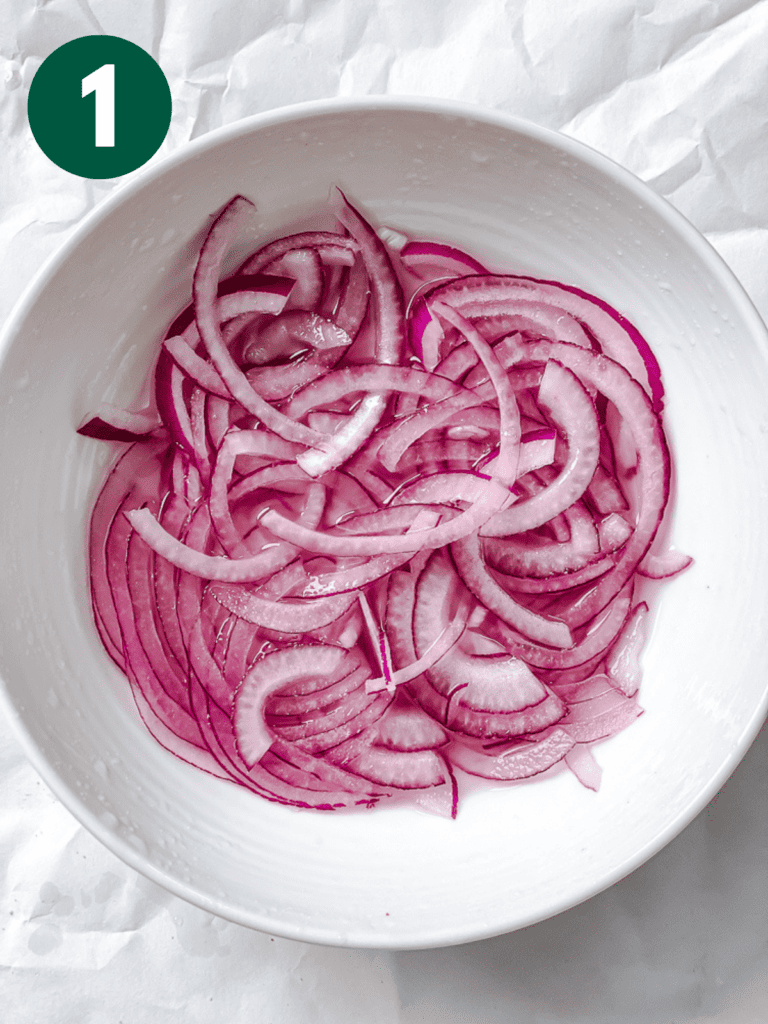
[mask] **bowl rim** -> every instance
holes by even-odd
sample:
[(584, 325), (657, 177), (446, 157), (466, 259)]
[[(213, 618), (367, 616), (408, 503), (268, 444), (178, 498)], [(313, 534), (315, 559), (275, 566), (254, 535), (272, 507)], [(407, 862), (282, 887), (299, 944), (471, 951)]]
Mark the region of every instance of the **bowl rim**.
[[(0, 330), (0, 374), (13, 338), (52, 278), (103, 217), (129, 202), (168, 171), (224, 143), (269, 127), (324, 115), (394, 111), (419, 113), (477, 121), (553, 147), (611, 179), (646, 205), (688, 245), (719, 281), (768, 360), (768, 330), (751, 299), (721, 255), (682, 213), (621, 164), (571, 136), (515, 115), (468, 102), (414, 95), (384, 95), (312, 100), (263, 111), (217, 128), (134, 171), (91, 209), (40, 266), (22, 292)], [(662, 849), (691, 823), (724, 785), (754, 741), (768, 712), (768, 690), (720, 769), (685, 810), (660, 833), (600, 881), (552, 908), (517, 921), (511, 913), (508, 927), (477, 925), (449, 931), (438, 929), (402, 938), (387, 932), (348, 932), (342, 939), (334, 928), (286, 923), (209, 896), (151, 863), (142, 853), (104, 823), (89, 808), (75, 790), (69, 788), (39, 746), (33, 740), (21, 710), (12, 699), (4, 679), (0, 675), (0, 706), (22, 750), (53, 794), (97, 840), (130, 867), (179, 898), (228, 921), (276, 936), (324, 945), (393, 950), (436, 948), (486, 939), (538, 923), (587, 901), (634, 871)]]

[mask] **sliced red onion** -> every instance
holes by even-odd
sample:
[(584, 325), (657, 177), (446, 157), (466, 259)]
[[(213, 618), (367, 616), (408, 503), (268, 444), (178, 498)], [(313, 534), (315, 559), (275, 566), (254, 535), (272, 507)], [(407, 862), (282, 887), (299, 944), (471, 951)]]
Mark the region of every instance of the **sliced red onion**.
[(193, 283), (196, 321), (200, 335), (215, 368), (229, 389), (234, 399), (282, 437), (307, 444), (322, 444), (322, 436), (278, 412), (255, 392), (223, 343), (215, 309), (218, 273), (221, 262), (235, 236), (242, 218), (253, 206), (241, 195), (231, 201), (213, 223), (200, 252)]
[(338, 191), (332, 200), (343, 233), (303, 232), (268, 242), (225, 281), (217, 281), (222, 260), (250, 203), (235, 196), (207, 232), (194, 273), (193, 303), (174, 318), (154, 370), (155, 413), (100, 409), (83, 424), (83, 433), (130, 445), (109, 474), (92, 514), (89, 548), (94, 619), (106, 650), (126, 674), (147, 728), (175, 756), (266, 799), (321, 811), (366, 806), (395, 795), (429, 811), (456, 817), (462, 773), (513, 783), (565, 765), (587, 789), (598, 790), (601, 774), (590, 745), (626, 728), (642, 712), (636, 699), (649, 612), (644, 577), (667, 579), (686, 568), (691, 559), (663, 549), (658, 532), (669, 497), (669, 455), (659, 414), (663, 395), (657, 365), (634, 328), (600, 299), (552, 282), (489, 274), (473, 257), (440, 243), (386, 239)]
[(482, 605), (529, 639), (557, 648), (571, 648), (574, 642), (570, 630), (565, 622), (538, 614), (516, 600), (495, 581), (484, 564), (478, 535), (474, 534), (452, 543), (451, 553), (458, 572), (464, 584), (475, 596)]
[[(499, 453), (494, 460), (493, 477), (510, 487), (518, 475), (521, 433), (519, 412), (513, 389), (504, 369), (498, 361), (493, 350), (474, 327), (448, 305), (438, 302), (432, 306), (433, 312), (457, 328), (472, 346), (489, 375), (495, 392), (499, 410)], [(545, 386), (543, 381), (539, 391), (541, 401), (541, 389)]]
[(628, 696), (634, 696), (638, 691), (642, 676), (640, 656), (646, 640), (648, 605), (643, 601), (634, 609), (632, 614), (614, 645), (606, 661), (606, 672), (612, 684)]
[(476, 259), (458, 248), (430, 241), (408, 241), (400, 248), (400, 257), (405, 267), (423, 280), (433, 281), (436, 277), (449, 276), (458, 276), (469, 273), (489, 273)]
[(272, 510), (265, 514), (262, 521), (264, 526), (277, 536), (307, 550), (333, 555), (373, 555), (381, 553), (397, 553), (445, 546), (468, 535), (481, 528), (491, 516), (509, 501), (509, 491), (494, 480), (487, 480), (479, 495), (470, 508), (449, 522), (430, 528), (411, 532), (398, 536), (369, 536), (343, 537), (308, 529)]
[(593, 755), (590, 748), (587, 744), (577, 743), (566, 754), (564, 758), (565, 763), (577, 778), (585, 787), (595, 791), (599, 789), (602, 774), (602, 770)]
[(341, 671), (348, 656), (341, 648), (305, 645), (299, 648), (289, 648), (273, 652), (257, 662), (244, 681), (237, 695), (234, 722), (238, 750), (245, 764), (251, 767), (257, 763), (272, 744), (273, 737), (264, 720), (264, 709), (267, 697), (271, 694), (298, 680), (312, 678), (318, 675), (330, 677)]
[(493, 780), (508, 781), (529, 778), (545, 771), (564, 759), (574, 747), (574, 739), (562, 729), (556, 728), (544, 738), (534, 742), (519, 744), (500, 754), (482, 752), (460, 743), (453, 744), (450, 749), (450, 756), (455, 765), (470, 774)]
[(439, 748), (448, 742), (448, 735), (445, 729), (415, 705), (411, 703), (394, 702), (371, 731), (370, 740), (374, 746), (406, 752)]
[(549, 360), (539, 390), (539, 401), (566, 437), (568, 446), (568, 459), (558, 477), (549, 487), (530, 498), (497, 515), (480, 529), (483, 535), (499, 537), (532, 530), (551, 520), (581, 498), (595, 471), (599, 455), (599, 428), (594, 405), (585, 389), (576, 375), (558, 362)]
[(100, 440), (113, 441), (134, 441), (143, 439), (162, 426), (162, 420), (154, 410), (144, 410), (137, 412), (129, 412), (104, 402), (96, 411), (83, 419), (77, 429), (78, 434)]
[(324, 231), (298, 233), (273, 240), (247, 259), (238, 270), (238, 275), (254, 275), (262, 272), (265, 268), (290, 252), (301, 250), (315, 250), (328, 262), (345, 265), (349, 263), (349, 255), (353, 256), (360, 249), (355, 240), (346, 236)]
[(392, 690), (403, 683), (409, 682), (436, 665), (453, 647), (463, 632), (467, 622), (465, 613), (454, 616), (450, 624), (446, 626), (435, 641), (425, 650), (424, 654), (409, 665), (375, 679), (370, 679), (366, 684), (366, 690), (370, 693), (377, 692), (384, 689)]
[[(405, 338), (403, 297), (386, 248), (371, 227), (349, 203), (338, 188), (334, 198), (337, 217), (359, 244), (362, 258), (372, 283), (377, 315), (376, 358), (379, 363), (395, 365), (402, 359)], [(313, 449), (298, 458), (299, 464), (310, 476), (317, 477), (347, 460), (370, 435), (378, 424), (386, 406), (386, 396), (381, 393), (369, 393), (363, 400), (347, 425), (336, 432), (328, 450)]]
[(677, 575), (689, 567), (693, 561), (691, 557), (677, 551), (671, 550), (659, 555), (649, 553), (643, 558), (638, 567), (639, 574), (652, 579), (666, 579)]

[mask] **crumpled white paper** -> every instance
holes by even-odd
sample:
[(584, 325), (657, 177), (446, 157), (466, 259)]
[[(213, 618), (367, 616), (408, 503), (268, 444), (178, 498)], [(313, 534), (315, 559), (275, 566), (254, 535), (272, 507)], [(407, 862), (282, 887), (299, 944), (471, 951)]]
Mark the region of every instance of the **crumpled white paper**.
[[(721, 793), (684, 833), (636, 873), (579, 907), (512, 935), (451, 949), (401, 953), (329, 949), (270, 937), (221, 921), (174, 898), (125, 866), (82, 829), (39, 780), (4, 722), (0, 722), (0, 1004), (7, 1024), (126, 1022), (145, 1024), (230, 1022), (234, 1024), (509, 1024), (755, 1024), (768, 1018), (768, 916), (764, 913), (768, 865), (768, 733), (765, 729)], [(162, 0), (139, 5), (110, 0), (0, 0), (0, 322), (42, 263), (90, 209), (120, 182), (80, 180), (54, 166), (37, 148), (26, 122), (26, 98), (32, 78), (46, 55), (74, 37), (102, 32), (125, 37), (152, 52), (169, 78), (175, 107), (171, 128), (156, 160), (215, 127), (263, 110), (313, 98), (388, 93), (455, 98), (514, 113), (576, 137), (623, 164), (655, 188), (702, 230), (734, 270), (764, 317), (768, 317), (768, 60), (768, 3), (731, 0), (465, 0), (220, 0), (214, 4)]]

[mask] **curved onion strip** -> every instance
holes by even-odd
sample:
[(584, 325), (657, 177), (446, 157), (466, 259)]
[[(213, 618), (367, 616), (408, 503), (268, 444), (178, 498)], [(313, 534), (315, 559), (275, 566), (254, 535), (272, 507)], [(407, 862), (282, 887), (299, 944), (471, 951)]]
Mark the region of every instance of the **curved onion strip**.
[(661, 579), (670, 578), (680, 573), (690, 566), (693, 561), (691, 557), (676, 551), (669, 551), (661, 555), (649, 554), (645, 556), (638, 566), (638, 572), (642, 575), (652, 579)]
[(502, 538), (484, 538), (483, 551), (488, 562), (497, 570), (513, 577), (531, 577), (543, 579), (547, 586), (554, 575), (574, 572), (596, 562), (601, 552), (598, 535), (593, 518), (581, 502), (576, 501), (564, 513), (569, 530), (569, 535), (566, 541), (532, 545), (523, 541), (520, 534)]
[(286, 407), (286, 414), (298, 420), (313, 408), (333, 402), (350, 394), (368, 390), (408, 392), (420, 395), (431, 401), (438, 401), (465, 393), (463, 389), (442, 378), (416, 369), (396, 366), (353, 366), (327, 373), (322, 381), (310, 383), (298, 392)]
[(664, 393), (658, 364), (645, 340), (629, 321), (606, 303), (576, 288), (549, 281), (526, 277), (484, 275), (476, 277), (465, 277), (437, 288), (429, 295), (451, 305), (468, 318), (475, 316), (492, 316), (496, 312), (506, 312), (520, 298), (558, 306), (572, 315), (598, 339), (604, 353), (625, 367), (633, 378), (645, 384), (655, 412), (661, 412)]
[(280, 238), (269, 243), (246, 259), (239, 269), (237, 274), (253, 275), (263, 271), (267, 266), (287, 253), (296, 250), (315, 249), (325, 261), (336, 263), (348, 264), (348, 254), (353, 255), (360, 250), (354, 239), (327, 231), (317, 231), (315, 232), (302, 232)]
[(597, 390), (613, 403), (631, 429), (637, 447), (638, 459), (635, 480), (640, 503), (634, 530), (612, 572), (600, 582), (564, 616), (569, 625), (576, 626), (590, 621), (624, 585), (648, 550), (659, 526), (669, 497), (670, 483), (670, 466), (669, 453), (658, 416), (653, 411), (650, 401), (644, 391), (622, 366), (605, 357), (598, 357), (575, 346), (559, 344), (536, 343), (525, 347), (525, 358), (536, 358), (545, 351), (581, 378), (592, 382)]
[(496, 754), (481, 752), (460, 743), (453, 744), (450, 749), (450, 755), (453, 762), (459, 767), (470, 774), (489, 779), (510, 781), (535, 776), (552, 767), (567, 756), (573, 750), (575, 743), (573, 737), (566, 731), (558, 726), (543, 739), (531, 743), (519, 744), (501, 754)]
[(451, 544), (451, 553), (457, 569), (464, 584), (487, 609), (493, 612), (510, 625), (530, 639), (556, 648), (571, 648), (574, 642), (571, 632), (566, 623), (537, 614), (510, 596), (490, 575), (485, 567), (481, 553), (479, 536), (474, 534)]
[[(371, 227), (349, 203), (343, 193), (337, 189), (334, 197), (336, 214), (340, 222), (359, 244), (361, 255), (371, 281), (376, 305), (376, 361), (383, 364), (397, 365), (401, 360), (405, 340), (403, 295), (386, 248)], [(299, 465), (311, 476), (316, 477), (338, 466), (353, 454), (370, 435), (378, 424), (386, 406), (386, 395), (379, 393), (369, 393), (362, 401), (348, 423), (334, 434), (329, 450), (312, 449), (298, 458)]]
[(400, 258), (408, 270), (425, 280), (433, 280), (439, 276), (449, 274), (457, 276), (468, 272), (485, 274), (489, 272), (478, 261), (468, 254), (455, 247), (430, 241), (415, 241), (407, 241), (400, 251)]
[(296, 423), (276, 410), (256, 393), (224, 345), (216, 315), (215, 304), (219, 268), (224, 255), (235, 235), (242, 217), (254, 205), (242, 196), (233, 198), (216, 219), (201, 249), (193, 281), (193, 290), (197, 328), (215, 368), (233, 396), (241, 405), (281, 436), (307, 445), (322, 444), (323, 436), (305, 426)]
[(465, 605), (445, 628), (431, 646), (426, 650), (422, 656), (406, 667), (397, 670), (388, 677), (382, 677), (368, 680), (366, 684), (366, 690), (370, 693), (385, 689), (391, 690), (402, 683), (409, 682), (422, 673), (433, 667), (442, 657), (448, 653), (460, 637), (466, 626), (468, 610)]
[(78, 434), (100, 440), (125, 441), (141, 440), (162, 426), (162, 421), (158, 414), (152, 409), (135, 412), (129, 412), (108, 403), (102, 403), (94, 412), (83, 419), (77, 429)]
[(595, 471), (599, 456), (599, 428), (593, 402), (575, 374), (551, 359), (546, 365), (539, 390), (539, 401), (566, 436), (568, 447), (568, 460), (557, 478), (550, 486), (528, 499), (517, 503), (507, 511), (498, 515), (482, 529), (483, 536), (506, 536), (534, 529), (551, 520), (581, 498)]
[[(521, 432), (519, 411), (512, 386), (504, 369), (500, 364), (492, 349), (471, 324), (448, 305), (438, 302), (432, 304), (433, 312), (449, 322), (460, 331), (473, 347), (489, 375), (497, 397), (500, 418), (499, 431), (499, 453), (494, 462), (493, 477), (511, 487), (517, 477)], [(545, 386), (543, 380), (541, 387)]]
[(246, 678), (237, 694), (234, 721), (238, 750), (245, 764), (251, 767), (257, 763), (272, 744), (272, 734), (264, 720), (264, 708), (268, 695), (279, 690), (298, 678), (311, 678), (319, 674), (328, 677), (329, 682), (342, 671), (348, 656), (346, 652), (339, 648), (317, 645), (298, 649), (287, 648), (267, 655), (257, 663)]
[(354, 595), (340, 594), (304, 602), (299, 604), (290, 601), (270, 600), (249, 592), (236, 585), (224, 584), (214, 584), (209, 589), (209, 593), (222, 605), (238, 617), (254, 624), (266, 626), (277, 631), (288, 633), (305, 633), (335, 621), (348, 609), (355, 599)]
[(491, 516), (510, 500), (509, 490), (493, 480), (487, 480), (478, 497), (469, 509), (449, 522), (427, 529), (410, 532), (400, 536), (367, 536), (343, 537), (308, 529), (284, 517), (274, 510), (269, 510), (262, 518), (263, 525), (278, 537), (307, 550), (334, 555), (373, 555), (381, 553), (391, 554), (440, 547), (462, 538), (479, 529), (489, 520)]
[(249, 557), (237, 558), (215, 555), (209, 555), (191, 548), (166, 532), (148, 508), (131, 510), (125, 514), (136, 533), (160, 556), (178, 568), (199, 578), (224, 582), (251, 582), (262, 578), (274, 570), (278, 563), (285, 564), (282, 553), (286, 548), (269, 548)]

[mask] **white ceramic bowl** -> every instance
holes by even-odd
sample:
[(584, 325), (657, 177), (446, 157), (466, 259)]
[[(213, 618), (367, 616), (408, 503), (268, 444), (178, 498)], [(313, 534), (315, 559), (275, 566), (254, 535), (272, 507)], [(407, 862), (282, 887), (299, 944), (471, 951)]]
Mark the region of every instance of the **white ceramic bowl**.
[[(210, 134), (123, 186), (83, 222), (25, 293), (5, 330), (0, 351), (0, 472), (5, 496), (0, 509), (4, 556), (0, 590), (0, 673), (4, 679), (3, 702), (33, 763), (51, 788), (86, 827), (126, 862), (183, 898), (236, 922), (292, 938), (342, 945), (406, 948), (456, 943), (508, 931), (548, 917), (607, 887), (655, 853), (702, 809), (743, 756), (765, 715), (768, 677), (768, 549), (764, 520), (768, 499), (768, 349), (765, 328), (735, 279), (707, 243), (683, 218), (627, 172), (572, 140), (503, 115), (428, 101), (367, 100), (313, 104), (261, 115)], [(598, 795), (581, 787), (570, 773), (506, 789), (486, 789), (465, 799), (456, 822), (397, 807), (339, 815), (288, 810), (191, 769), (160, 748), (141, 726), (124, 679), (103, 651), (91, 620), (84, 538), (89, 509), (108, 456), (105, 445), (76, 436), (76, 423), (101, 401), (134, 402), (166, 323), (188, 298), (195, 252), (208, 217), (237, 191), (258, 202), (264, 235), (282, 234), (314, 212), (337, 182), (376, 220), (411, 233), (461, 244), (496, 264), (585, 287), (627, 314), (648, 338), (662, 365), (668, 394), (667, 421), (677, 467), (673, 544), (696, 557), (696, 566), (665, 588), (644, 661), (641, 720), (595, 750), (605, 773)]]

